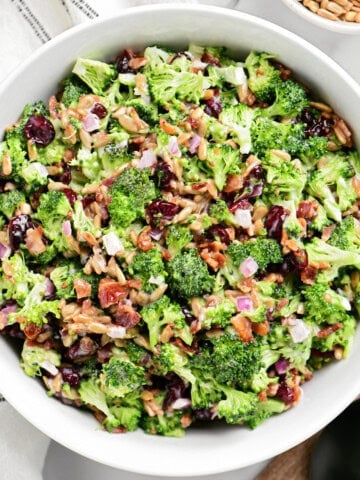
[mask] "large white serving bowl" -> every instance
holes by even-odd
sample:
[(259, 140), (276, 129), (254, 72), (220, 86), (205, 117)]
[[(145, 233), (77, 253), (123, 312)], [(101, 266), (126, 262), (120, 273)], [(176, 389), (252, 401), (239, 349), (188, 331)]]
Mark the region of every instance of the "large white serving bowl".
[[(147, 435), (140, 431), (121, 435), (110, 434), (100, 430), (99, 426), (91, 414), (66, 406), (47, 396), (41, 383), (26, 376), (19, 366), (18, 355), (4, 337), (0, 339), (0, 390), (17, 411), (44, 433), (66, 447), (98, 462), (129, 471), (160, 476), (183, 476), (213, 474), (248, 466), (274, 456), (294, 446), (318, 431), (338, 415), (360, 392), (360, 328), (352, 352), (348, 359), (334, 363), (315, 374), (314, 379), (303, 387), (304, 395), (298, 407), (272, 418), (253, 431), (236, 426), (190, 429), (182, 439), (167, 438)], [(251, 49), (262, 50), (277, 53), (279, 60), (289, 66), (301, 80), (310, 86), (343, 117), (354, 130), (359, 148), (360, 104), (360, 87), (335, 63), (321, 51), (297, 36), (277, 26), (258, 18), (234, 11), (214, 7), (189, 5), (160, 5), (149, 7), (131, 8), (113, 18), (97, 21), (72, 29), (48, 43), (24, 63), (0, 88), (0, 131), (18, 117), (25, 103), (47, 98), (56, 91), (58, 82), (69, 72), (75, 58), (81, 56), (109, 59), (125, 47), (140, 48), (153, 43), (183, 48), (190, 42), (196, 43), (228, 46), (240, 59)]]

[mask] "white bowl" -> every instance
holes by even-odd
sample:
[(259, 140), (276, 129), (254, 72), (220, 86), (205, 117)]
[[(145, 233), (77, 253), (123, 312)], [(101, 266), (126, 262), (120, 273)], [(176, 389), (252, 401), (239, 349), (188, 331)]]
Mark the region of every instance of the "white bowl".
[(360, 34), (360, 23), (340, 21), (335, 21), (324, 18), (313, 12), (307, 8), (298, 0), (282, 0), (284, 4), (288, 6), (292, 11), (311, 23), (319, 27), (336, 32), (340, 34)]
[[(357, 372), (360, 361), (360, 328), (350, 358), (331, 365), (316, 373), (314, 379), (304, 386), (304, 396), (298, 407), (272, 418), (253, 431), (239, 427), (192, 429), (181, 439), (145, 435), (140, 431), (123, 435), (112, 435), (102, 431), (91, 414), (66, 406), (47, 396), (42, 385), (25, 375), (19, 366), (18, 355), (4, 338), (0, 338), (0, 390), (8, 400), (25, 418), (51, 438), (75, 452), (102, 463), (129, 471), (160, 476), (186, 476), (212, 474), (228, 471), (251, 465), (274, 456), (294, 446), (321, 429), (347, 407), (360, 391), (360, 377)], [(240, 58), (251, 49), (277, 52), (280, 61), (288, 65), (302, 81), (309, 85), (353, 127), (360, 125), (360, 87), (333, 61), (320, 51), (302, 39), (278, 26), (249, 15), (216, 7), (188, 5), (159, 5), (128, 9), (116, 17), (97, 21), (70, 30), (50, 42), (39, 50), (29, 59), (0, 87), (0, 131), (17, 118), (25, 104), (41, 98), (45, 100), (56, 90), (58, 81), (69, 71), (75, 58), (80, 55), (90, 55), (96, 58), (109, 58), (125, 47), (140, 48), (150, 44), (167, 44), (174, 47), (185, 47), (189, 41), (196, 43), (228, 46)], [(356, 143), (360, 148), (360, 136)]]

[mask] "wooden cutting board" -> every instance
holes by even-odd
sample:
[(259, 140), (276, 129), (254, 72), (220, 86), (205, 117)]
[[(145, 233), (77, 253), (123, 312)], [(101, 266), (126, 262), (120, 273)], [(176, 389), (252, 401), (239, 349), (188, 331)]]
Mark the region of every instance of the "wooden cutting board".
[(299, 445), (274, 458), (267, 466), (263, 472), (258, 476), (256, 480), (308, 480), (309, 478), (310, 460), (312, 449), (320, 433), (318, 433), (313, 436)]

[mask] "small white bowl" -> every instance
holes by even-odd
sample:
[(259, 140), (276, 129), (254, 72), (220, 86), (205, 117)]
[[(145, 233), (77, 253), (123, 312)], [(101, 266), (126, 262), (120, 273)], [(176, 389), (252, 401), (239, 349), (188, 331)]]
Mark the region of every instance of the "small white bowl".
[(324, 18), (313, 12), (304, 6), (300, 0), (282, 0), (285, 5), (292, 10), (292, 11), (311, 23), (321, 28), (327, 29), (340, 34), (356, 34), (360, 35), (360, 23), (340, 21), (335, 21)]
[[(0, 391), (19, 413), (45, 434), (69, 449), (101, 463), (128, 471), (157, 476), (197, 476), (221, 473), (253, 465), (291, 448), (317, 432), (343, 411), (360, 394), (360, 324), (351, 354), (347, 359), (332, 364), (315, 373), (313, 380), (303, 386), (304, 396), (297, 407), (270, 419), (253, 431), (238, 426), (215, 428), (192, 428), (182, 439), (147, 435), (140, 431), (119, 435), (105, 433), (90, 413), (69, 407), (48, 396), (40, 382), (26, 376), (20, 367), (18, 354), (8, 341), (0, 335)], [(280, 61), (293, 70), (294, 74), (335, 110), (354, 130), (354, 141), (360, 150), (360, 133), (357, 127), (360, 123), (360, 86), (337, 64), (317, 48), (294, 34), (270, 22), (231, 9), (185, 4), (128, 8), (116, 16), (87, 23), (67, 31), (43, 46), (0, 86), (0, 132), (18, 117), (26, 103), (49, 98), (57, 88), (58, 83), (70, 70), (77, 56), (111, 59), (123, 48), (131, 47), (138, 49), (151, 44), (166, 45), (183, 49), (190, 42), (206, 45), (225, 45), (239, 58), (243, 58), (250, 50), (267, 51), (277, 54)]]

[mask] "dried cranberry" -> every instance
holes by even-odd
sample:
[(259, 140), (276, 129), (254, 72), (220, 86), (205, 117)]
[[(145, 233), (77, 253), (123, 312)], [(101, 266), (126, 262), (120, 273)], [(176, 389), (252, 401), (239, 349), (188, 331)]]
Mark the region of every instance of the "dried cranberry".
[(25, 335), (23, 331), (20, 329), (20, 325), (17, 323), (13, 323), (15, 324), (8, 325), (0, 331), (0, 334), (3, 335), (23, 340), (25, 339)]
[(172, 219), (179, 212), (180, 208), (177, 204), (170, 202), (162, 200), (155, 200), (149, 204), (146, 209), (146, 212), (149, 217), (151, 226), (156, 226), (157, 223), (162, 220), (166, 220), (168, 221)]
[(165, 410), (171, 406), (176, 400), (180, 398), (184, 398), (186, 389), (186, 387), (182, 379), (176, 375), (174, 375), (166, 386), (166, 395), (163, 403), (163, 407)]
[(190, 325), (196, 318), (196, 317), (192, 315), (188, 308), (184, 307), (182, 307), (182, 312), (184, 316), (187, 323), (188, 324)]
[(270, 208), (266, 218), (265, 223), (265, 227), (267, 231), (269, 237), (280, 241), (282, 236), (282, 231), (283, 223), (287, 215), (285, 210), (282, 206), (274, 205)]
[(331, 134), (333, 126), (333, 120), (320, 116), (317, 119), (309, 108), (305, 108), (302, 112), (298, 119), (306, 125), (305, 132), (306, 137), (315, 136), (327, 136)]
[(118, 55), (115, 61), (115, 65), (118, 72), (121, 73), (132, 73), (133, 71), (129, 65), (129, 61), (132, 59), (132, 55), (129, 51), (125, 49)]
[(108, 113), (106, 107), (99, 103), (95, 103), (92, 108), (91, 111), (91, 113), (95, 114), (99, 119), (102, 119), (106, 117), (107, 113)]
[(65, 163), (65, 164), (62, 165), (63, 172), (58, 179), (59, 182), (63, 183), (68, 185), (71, 181), (72, 177), (71, 173), (71, 169), (69, 165)]
[(213, 415), (210, 409), (206, 408), (202, 409), (199, 409), (193, 410), (194, 415), (196, 420), (203, 421), (208, 421), (213, 419)]
[(24, 130), (25, 137), (38, 145), (44, 147), (50, 144), (53, 140), (55, 136), (55, 130), (51, 122), (46, 118), (42, 115), (32, 115), (28, 120), (25, 125)]
[(96, 195), (92, 194), (81, 199), (82, 204), (83, 208), (85, 208), (95, 201), (95, 196)]
[(222, 103), (219, 95), (215, 94), (209, 99), (204, 103), (206, 104), (205, 109), (204, 108), (205, 113), (213, 117), (218, 118), (222, 110)]
[(311, 349), (311, 356), (315, 357), (324, 358), (331, 358), (334, 356), (334, 352), (332, 351), (325, 351), (323, 352), (319, 350), (315, 349)]
[(167, 191), (171, 189), (171, 182), (172, 180), (176, 180), (176, 176), (175, 175), (172, 171), (170, 165), (166, 162), (160, 159), (157, 163), (154, 174), (156, 183), (158, 187), (162, 190), (163, 190)]
[(77, 195), (76, 192), (69, 188), (66, 188), (62, 190), (63, 192), (66, 196), (68, 200), (71, 205), (72, 207), (77, 199)]
[(18, 250), (21, 243), (24, 243), (25, 238), (27, 230), (31, 228), (35, 228), (35, 224), (32, 221), (30, 216), (22, 214), (11, 219), (9, 223), (9, 233), (10, 245), (13, 250)]
[(290, 273), (303, 270), (308, 266), (308, 262), (307, 255), (305, 250), (299, 250), (296, 252), (291, 252), (284, 256), (283, 262), (280, 268), (280, 272), (285, 276)]
[(213, 225), (213, 226), (209, 228), (208, 232), (207, 232), (210, 238), (214, 238), (214, 240), (217, 236), (223, 244), (229, 245), (231, 241), (229, 234), (225, 227), (224, 227), (220, 225)]
[(101, 364), (108, 362), (112, 355), (112, 350), (113, 344), (111, 343), (109, 343), (104, 346), (100, 348), (97, 352), (97, 359)]
[(80, 382), (80, 374), (78, 370), (74, 367), (68, 366), (64, 366), (59, 368), (60, 371), (62, 376), (63, 381), (69, 384), (71, 388), (72, 387), (75, 388), (79, 386)]
[(248, 178), (254, 178), (258, 180), (262, 179), (263, 177), (264, 172), (263, 167), (259, 164), (257, 165), (256, 165), (252, 168), (247, 177)]
[(283, 401), (284, 403), (289, 404), (293, 402), (295, 397), (293, 388), (288, 386), (286, 383), (280, 383), (280, 385), (277, 391), (276, 397)]

